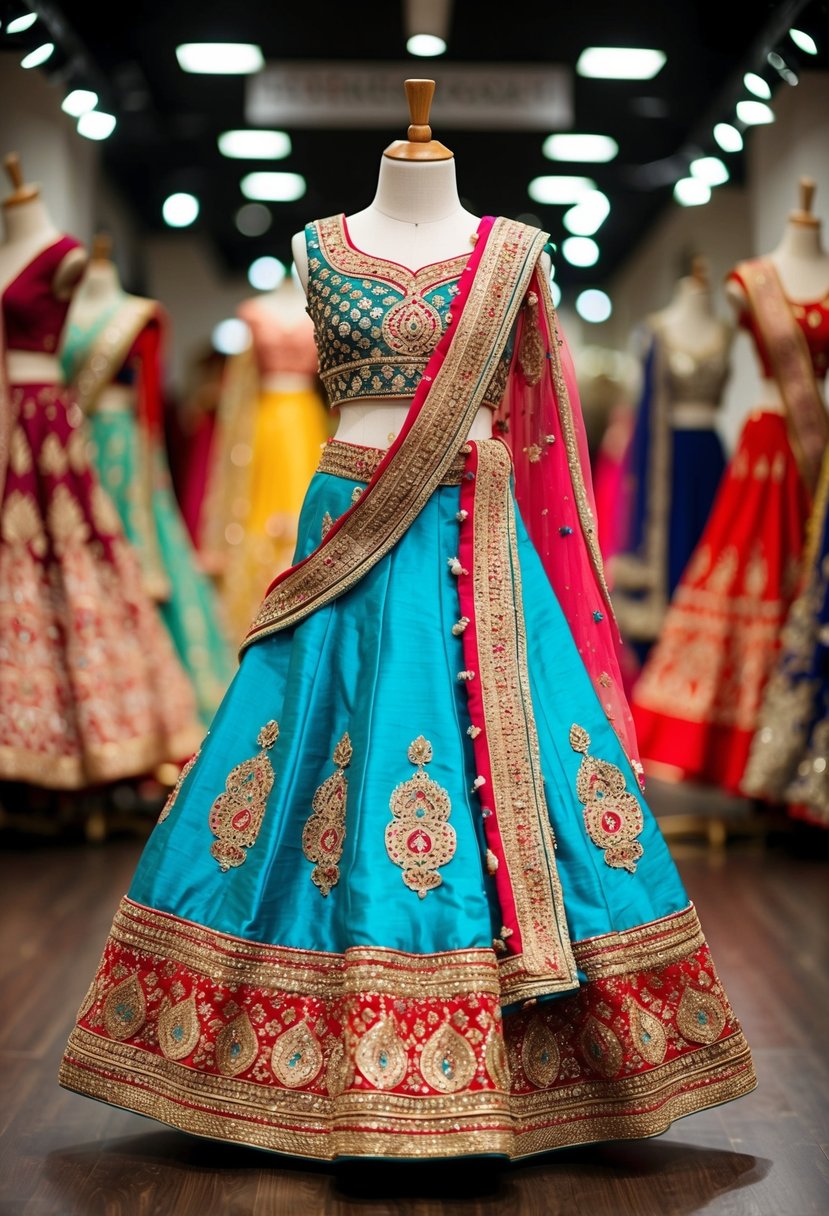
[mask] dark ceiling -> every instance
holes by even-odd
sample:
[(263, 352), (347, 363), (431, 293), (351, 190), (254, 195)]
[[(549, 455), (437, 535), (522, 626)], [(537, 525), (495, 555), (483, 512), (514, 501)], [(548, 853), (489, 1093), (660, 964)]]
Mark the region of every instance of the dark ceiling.
[[(291, 127), (292, 153), (285, 162), (249, 163), (223, 158), (216, 145), (220, 131), (247, 126), (245, 77), (187, 75), (178, 66), (174, 49), (180, 42), (229, 40), (258, 42), (268, 62), (359, 61), (399, 68), (401, 101), (405, 76), (433, 77), (439, 82), (431, 115), (435, 136), (455, 152), (460, 194), (474, 213), (531, 217), (560, 241), (564, 206), (538, 206), (527, 197), (527, 183), (539, 173), (589, 174), (612, 201), (612, 212), (596, 236), (602, 255), (596, 267), (579, 270), (559, 260), (561, 285), (600, 284), (629, 258), (660, 212), (672, 204), (672, 187), (694, 155), (720, 153), (710, 134), (715, 121), (732, 119), (746, 70), (760, 72), (775, 91), (790, 87), (766, 61), (776, 49), (794, 72), (829, 70), (829, 1), (793, 0), (787, 3), (732, 0), (575, 0), (561, 7), (534, 0), (455, 0), (446, 56), (418, 60), (406, 54), (403, 4), (397, 0), (364, 5), (336, 1), (169, 0), (119, 7), (68, 1), (62, 4), (33, 4), (58, 46), (51, 73), (86, 72), (101, 95), (100, 107), (118, 116), (117, 132), (102, 146), (104, 167), (146, 231), (166, 231), (161, 216), (161, 201), (174, 190), (189, 190), (202, 200), (197, 226), (209, 238), (228, 273), (244, 272), (254, 258), (267, 252), (288, 261), (290, 236), (311, 218), (361, 209), (372, 199), (382, 149), (406, 130), (397, 113), (369, 127)], [(530, 68), (564, 64), (570, 73), (582, 48), (595, 44), (655, 47), (667, 52), (667, 63), (650, 82), (585, 80), (572, 73), (573, 130), (611, 135), (619, 144), (619, 156), (607, 165), (552, 164), (540, 152), (546, 131), (469, 129), (440, 122), (440, 75), (443, 65), (484, 64)], [(235, 226), (242, 174), (254, 168), (298, 171), (307, 178), (307, 193), (299, 202), (270, 204), (274, 222), (262, 237), (243, 237)], [(818, 57), (802, 54), (786, 34), (790, 25), (809, 31), (819, 44)], [(742, 154), (725, 155), (734, 181), (742, 180)]]

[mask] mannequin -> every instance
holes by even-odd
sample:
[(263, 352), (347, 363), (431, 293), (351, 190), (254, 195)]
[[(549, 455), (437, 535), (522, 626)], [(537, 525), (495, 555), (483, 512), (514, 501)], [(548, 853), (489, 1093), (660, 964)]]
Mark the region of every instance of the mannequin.
[[(674, 1118), (746, 1093), (756, 1084), (748, 1046), (724, 996), (696, 918), (655, 821), (643, 803), (627, 742), (627, 717), (596, 545), (586, 435), (568, 350), (553, 307), (543, 251), (549, 234), (505, 217), (484, 216), (469, 242), (469, 217), (455, 203), (421, 245), (418, 213), (375, 211), (349, 247), (341, 213), (307, 222), (307, 297), (330, 399), (393, 410), (403, 425), (377, 448), (333, 438), (325, 445), (302, 506), (294, 564), (273, 582), (242, 644), (239, 670), (193, 763), (164, 808), (113, 923), (101, 967), (65, 1050), (59, 1078), (64, 1086), (214, 1137), (323, 1160), (520, 1157), (588, 1139), (654, 1135)], [(380, 183), (447, 180), (433, 162), (407, 164), (385, 154)], [(485, 439), (466, 439), (483, 402), (490, 402)], [(386, 258), (361, 252), (375, 233)], [(378, 435), (366, 414), (360, 437)], [(397, 224), (400, 244), (380, 242)]]
[(800, 179), (800, 208), (788, 215), (780, 244), (769, 254), (741, 261), (726, 276), (726, 290), (742, 328), (750, 335), (761, 370), (760, 401), (747, 414), (700, 541), (678, 585), (657, 644), (648, 657), (634, 691), (633, 708), (645, 766), (654, 774), (715, 784), (734, 795), (746, 794), (743, 778), (767, 683), (775, 665), (783, 626), (798, 585), (807, 524), (829, 435), (824, 386), (829, 357), (829, 259), (820, 246), (820, 223), (811, 213), (813, 181)]
[(610, 564), (619, 626), (642, 663), (661, 627), (667, 605), (704, 528), (726, 462), (722, 444), (715, 421), (729, 373), (734, 326), (716, 316), (705, 258), (695, 256), (689, 273), (679, 278), (669, 305), (647, 318), (641, 327), (643, 382), (631, 441), (626, 454), (619, 508), (623, 545)]
[[(434, 87), (433, 81), (407, 81), (413, 120), (406, 141), (393, 141), (382, 154), (374, 199), (367, 207), (346, 219), (349, 240), (357, 249), (401, 264), (413, 270), (469, 252), (480, 219), (464, 208), (458, 195), (454, 154), (440, 142), (432, 140), (427, 118)], [(396, 438), (408, 411), (409, 403), (365, 398), (359, 402), (340, 404), (336, 439), (383, 449)], [(305, 232), (298, 232), (292, 239), (292, 251), (300, 282), (307, 290), (308, 268)], [(486, 438), (491, 432), (491, 412), (482, 406), (470, 429), (470, 438)], [(549, 255), (544, 255), (548, 274), (550, 267)]]
[[(805, 308), (812, 303), (826, 300), (829, 295), (829, 254), (822, 245), (822, 222), (812, 211), (815, 189), (815, 180), (805, 176), (799, 179), (800, 206), (790, 212), (779, 243), (767, 256), (778, 272), (785, 295), (793, 308)], [(726, 279), (725, 292), (739, 319), (747, 305), (745, 290), (738, 280), (730, 277)], [(764, 377), (762, 381), (762, 400), (764, 405), (783, 409), (783, 404), (778, 381), (771, 377)]]
[(90, 262), (70, 306), (61, 349), (61, 361), (75, 397), (86, 416), (98, 474), (116, 506), (125, 531), (140, 559), (145, 589), (159, 604), (159, 613), (193, 687), (203, 724), (209, 723), (233, 673), (232, 653), (214, 586), (198, 566), (196, 555), (173, 491), (166, 450), (164, 422), (164, 342), (168, 321), (158, 302), (125, 292), (111, 254), (112, 240), (103, 232), (94, 239)]
[[(3, 240), (0, 249), (0, 294), (39, 253), (61, 237), (43, 200), (38, 185), (24, 182), (19, 156), (15, 151), (5, 155), (4, 165), (13, 187), (13, 191), (2, 200)], [(21, 383), (43, 383), (59, 381), (59, 369), (54, 358), (46, 353), (8, 349), (7, 353), (7, 371), (11, 381)], [(87, 254), (81, 245), (68, 251), (55, 269), (52, 280), (52, 292), (58, 300), (66, 300), (70, 298), (86, 266)]]
[(200, 559), (217, 581), (230, 634), (237, 643), (244, 635), (270, 581), (293, 562), (298, 519), (304, 497), (319, 460), (320, 448), (331, 433), (329, 418), (321, 395), (313, 324), (306, 310), (304, 293), (289, 274), (275, 290), (242, 301), (236, 315), (246, 323), (251, 336), (250, 347), (231, 357), (225, 370), (212, 445), (210, 477), (202, 513)]
[[(83, 412), (64, 386), (63, 370), (57, 356), (73, 291), (88, 258), (79, 240), (54, 228), (35, 186), (23, 185), (16, 155), (5, 162), (15, 189), (3, 210), (9, 242), (2, 248), (5, 285), (2, 295), (3, 334), (8, 352), (0, 351), (9, 391), (0, 402), (0, 546), (0, 763), (4, 778), (53, 789), (79, 790), (154, 773), (163, 764), (177, 765), (189, 754), (199, 730), (192, 690), (141, 582), (138, 556), (126, 540), (117, 514), (91, 463)], [(95, 833), (101, 831), (99, 810), (92, 808)]]

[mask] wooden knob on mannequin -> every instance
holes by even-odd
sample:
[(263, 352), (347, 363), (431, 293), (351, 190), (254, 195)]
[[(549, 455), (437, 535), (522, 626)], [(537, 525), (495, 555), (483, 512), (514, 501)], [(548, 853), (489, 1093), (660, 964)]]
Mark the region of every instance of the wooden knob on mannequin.
[(102, 231), (95, 234), (91, 247), (91, 260), (110, 261), (111, 259), (113, 244), (112, 237), (106, 232)]
[(435, 88), (435, 81), (423, 79), (407, 79), (404, 83), (410, 114), (410, 123), (407, 133), (407, 140), (396, 141), (384, 150), (384, 155), (393, 159), (424, 161), (431, 161), (451, 159), (454, 154), (441, 143), (432, 139), (432, 132), (429, 122), (430, 110)]
[(800, 208), (790, 213), (790, 218), (793, 222), (811, 226), (817, 226), (819, 221), (812, 212), (812, 205), (817, 184), (813, 178), (802, 176), (799, 180), (799, 186)]
[(13, 192), (3, 200), (4, 205), (12, 205), (32, 200), (40, 194), (37, 186), (25, 183), (20, 162), (19, 153), (11, 152), (4, 157), (4, 166), (13, 188)]

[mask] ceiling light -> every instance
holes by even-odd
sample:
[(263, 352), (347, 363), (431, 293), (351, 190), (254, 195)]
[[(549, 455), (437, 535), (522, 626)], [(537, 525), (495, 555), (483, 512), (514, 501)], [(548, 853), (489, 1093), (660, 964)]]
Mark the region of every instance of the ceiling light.
[(756, 96), (764, 100), (770, 99), (772, 94), (770, 86), (764, 78), (755, 73), (749, 72), (743, 76), (743, 82), (747, 90)]
[(247, 349), (251, 341), (251, 337), (249, 329), (245, 322), (239, 318), (229, 318), (220, 322), (214, 327), (211, 337), (213, 347), (217, 352), (228, 356), (238, 354)]
[(554, 307), (558, 308), (561, 301), (561, 288), (554, 280), (550, 285), (550, 289)]
[(673, 192), (675, 200), (683, 206), (692, 206), (703, 205), (709, 202), (711, 195), (710, 187), (705, 182), (693, 177), (687, 177), (676, 182)]
[(260, 71), (264, 66), (264, 58), (260, 47), (254, 44), (240, 43), (188, 43), (179, 45), (176, 49), (176, 56), (180, 67), (185, 71), (193, 73), (222, 74), (250, 74)]
[(743, 147), (743, 139), (739, 129), (728, 123), (722, 122), (715, 125), (713, 132), (714, 139), (722, 150), (726, 152), (739, 152)]
[(747, 125), (769, 124), (775, 121), (775, 117), (771, 108), (763, 102), (757, 101), (744, 100), (737, 103), (736, 109), (737, 117)]
[(221, 133), (218, 137), (218, 148), (225, 157), (263, 160), (270, 159), (281, 159), (291, 154), (291, 141), (289, 135), (281, 130), (231, 130)]
[(261, 203), (249, 203), (244, 205), (236, 212), (236, 227), (244, 235), (250, 237), (262, 236), (271, 226), (273, 218), (270, 209)]
[(31, 69), (39, 66), (46, 62), (51, 56), (55, 49), (55, 44), (50, 41), (39, 46), (27, 54), (21, 61), (20, 66), (26, 69)]
[(610, 203), (606, 195), (598, 190), (591, 190), (584, 194), (576, 204), (563, 214), (562, 221), (565, 227), (570, 233), (580, 236), (592, 236), (598, 229), (610, 213)]
[(555, 133), (545, 139), (542, 149), (543, 155), (549, 159), (559, 161), (605, 163), (614, 159), (618, 153), (618, 143), (609, 136), (596, 134)]
[(6, 31), (8, 35), (15, 35), (24, 32), (32, 27), (37, 19), (37, 14), (32, 11), (11, 20), (7, 26)]
[(610, 298), (605, 292), (598, 289), (586, 289), (579, 294), (575, 302), (576, 311), (583, 320), (592, 323), (600, 323), (606, 321), (612, 313), (612, 304)]
[(578, 176), (550, 175), (536, 177), (529, 183), (528, 194), (533, 201), (544, 204), (571, 204), (579, 202), (587, 191), (596, 190), (596, 184), (592, 179)]
[(585, 77), (609, 79), (631, 79), (642, 80), (651, 79), (660, 71), (666, 60), (666, 54), (659, 50), (635, 48), (588, 47), (580, 55), (576, 65), (577, 74)]
[(696, 159), (690, 163), (690, 172), (692, 177), (711, 187), (723, 184), (729, 180), (730, 174), (726, 166), (718, 157), (710, 156)]
[(192, 194), (185, 192), (176, 192), (167, 197), (162, 205), (162, 215), (165, 222), (168, 226), (178, 228), (188, 227), (195, 221), (199, 214), (200, 206), (199, 200)]
[(73, 89), (66, 97), (60, 106), (63, 111), (77, 118), (95, 108), (98, 102), (98, 95), (93, 91), (85, 89)]
[(253, 261), (248, 270), (248, 280), (252, 287), (264, 291), (273, 290), (279, 286), (286, 276), (286, 268), (280, 260), (271, 256), (262, 256)]
[(114, 115), (96, 110), (91, 110), (82, 114), (78, 119), (76, 127), (78, 133), (86, 138), (98, 141), (108, 138), (114, 130), (117, 121)]
[(254, 200), (277, 201), (286, 202), (295, 201), (303, 197), (306, 191), (306, 181), (302, 175), (291, 172), (271, 172), (264, 171), (248, 173), (240, 182), (242, 193), (248, 198)]
[(584, 267), (595, 265), (599, 258), (599, 245), (589, 237), (577, 236), (572, 236), (567, 238), (562, 242), (561, 249), (564, 258), (571, 264), (575, 266)]
[(414, 56), (423, 57), (432, 57), (444, 54), (448, 46), (443, 39), (435, 35), (424, 33), (412, 35), (408, 40), (406, 45), (408, 52)]
[(814, 55), (818, 54), (818, 48), (813, 38), (807, 33), (798, 29), (793, 28), (789, 30), (789, 36), (798, 48), (807, 54)]

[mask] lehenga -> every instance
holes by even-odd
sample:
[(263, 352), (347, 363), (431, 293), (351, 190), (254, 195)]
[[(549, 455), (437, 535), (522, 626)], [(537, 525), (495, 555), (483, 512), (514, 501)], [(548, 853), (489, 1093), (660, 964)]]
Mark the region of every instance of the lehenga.
[(330, 429), (317, 378), (318, 360), (313, 327), (304, 309), (298, 316), (279, 315), (264, 299), (254, 298), (243, 302), (236, 311), (251, 331), (251, 346), (229, 359), (218, 410), (200, 546), (208, 568), (215, 572), (231, 635), (240, 642), (261, 600), (263, 588), (293, 562), (301, 506)]
[(767, 802), (785, 805), (791, 817), (829, 828), (829, 447), (823, 461), (818, 489), (809, 523), (800, 590), (792, 604), (782, 634), (781, 653), (766, 690), (743, 781), (742, 792)]
[[(142, 583), (137, 556), (125, 538), (116, 511), (89, 463), (84, 417), (60, 381), (45, 383), (5, 383), (5, 351), (0, 347), (0, 665), (0, 778), (56, 789), (78, 789), (153, 772), (160, 763), (181, 763), (190, 755), (201, 734), (191, 688)], [(54, 355), (69, 303), (53, 296), (52, 281), (63, 258), (80, 243), (66, 235), (40, 251), (3, 292), (2, 315), (7, 349)]]
[(730, 272), (745, 289), (749, 307), (740, 320), (752, 335), (765, 377), (777, 381), (785, 407), (759, 406), (746, 419), (704, 531), (672, 599), (660, 637), (647, 658), (633, 692), (632, 705), (645, 772), (671, 779), (700, 780), (738, 796), (766, 685), (777, 660), (783, 624), (797, 588), (807, 522), (827, 436), (827, 415), (816, 378), (825, 376), (829, 346), (829, 310), (824, 303), (796, 307), (786, 300), (772, 261), (759, 257)]
[(633, 432), (622, 470), (623, 493), (618, 504), (622, 534), (617, 553), (609, 563), (614, 608), (622, 635), (639, 649), (642, 659), (660, 632), (669, 602), (706, 525), (725, 467), (724, 449), (716, 425), (716, 414), (730, 371), (729, 359), (731, 336), (724, 328), (720, 339), (701, 353), (678, 346), (655, 314), (644, 327), (643, 381)]
[[(700, 924), (639, 785), (630, 717), (619, 682), (611, 610), (601, 574), (575, 377), (540, 260), (547, 234), (508, 219), (482, 219), (473, 252), (414, 271), (366, 254), (349, 243), (344, 216), (308, 224), (309, 304), (332, 403), (363, 395), (412, 397), (406, 424), (386, 451), (329, 441), (302, 507), (295, 565), (274, 580), (244, 640), (239, 670), (193, 763), (169, 798), (122, 903), (61, 1061), (63, 1086), (203, 1135), (308, 1158), (447, 1158), (480, 1154), (520, 1158), (568, 1144), (658, 1134), (679, 1116), (743, 1095), (756, 1085), (750, 1051), (715, 970)], [(497, 438), (464, 442), (481, 403), (496, 409)]]
[(86, 415), (99, 477), (117, 509), (127, 537), (140, 556), (145, 587), (158, 603), (158, 610), (192, 684), (202, 722), (208, 726), (233, 675), (236, 665), (220, 600), (208, 575), (202, 571), (173, 489), (163, 430), (162, 347), (167, 318), (156, 301), (124, 293), (84, 328), (69, 318), (59, 355), (75, 401)]

